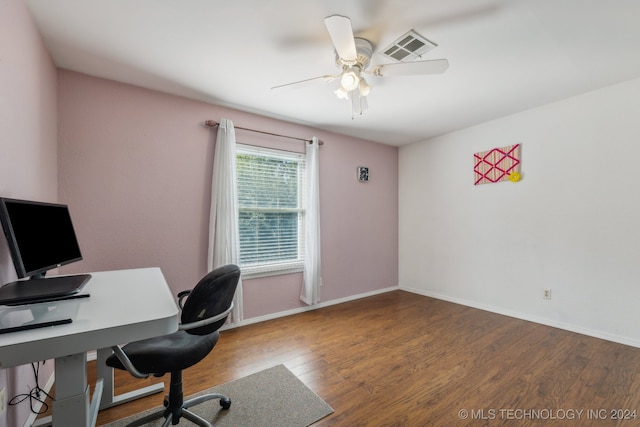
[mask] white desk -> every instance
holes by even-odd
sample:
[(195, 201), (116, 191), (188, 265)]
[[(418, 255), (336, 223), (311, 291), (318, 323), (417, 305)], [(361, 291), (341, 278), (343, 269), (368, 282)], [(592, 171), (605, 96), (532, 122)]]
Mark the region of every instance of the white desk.
[[(92, 273), (92, 278), (81, 292), (90, 294), (89, 298), (76, 299), (52, 303), (33, 304), (29, 306), (35, 310), (60, 310), (74, 312), (73, 323), (0, 335), (0, 369), (12, 367), (42, 360), (55, 359), (55, 396), (52, 421), (54, 427), (79, 427), (94, 426), (102, 393), (102, 380), (97, 384), (93, 399), (90, 403), (86, 369), (86, 355), (88, 351), (175, 332), (178, 328), (179, 310), (161, 271), (157, 268), (138, 269)], [(14, 308), (0, 307), (0, 316), (5, 312)]]

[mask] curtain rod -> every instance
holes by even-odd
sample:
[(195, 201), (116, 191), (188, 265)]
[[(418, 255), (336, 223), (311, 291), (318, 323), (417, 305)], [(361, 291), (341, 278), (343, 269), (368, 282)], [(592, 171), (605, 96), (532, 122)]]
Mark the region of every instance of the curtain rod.
[[(265, 134), (275, 136), (292, 139), (311, 143), (313, 140), (284, 135), (263, 131), (235, 126), (234, 124), (234, 128), (253, 132)], [(205, 127), (212, 128), (216, 127), (220, 124), (213, 120), (205, 120)], [(324, 143), (322, 141), (318, 141), (319, 145), (323, 145)]]

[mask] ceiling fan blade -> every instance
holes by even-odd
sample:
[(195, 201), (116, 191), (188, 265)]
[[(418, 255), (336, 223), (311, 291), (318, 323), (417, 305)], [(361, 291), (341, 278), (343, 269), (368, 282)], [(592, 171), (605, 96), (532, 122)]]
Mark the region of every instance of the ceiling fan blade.
[(337, 53), (340, 58), (346, 61), (354, 61), (357, 59), (357, 55), (354, 37), (350, 19), (346, 17), (338, 15), (333, 15), (325, 18), (325, 24)]
[(288, 83), (272, 87), (271, 89), (278, 89), (286, 87), (294, 86), (298, 86), (300, 87), (310, 85), (319, 82), (331, 82), (341, 76), (338, 75), (326, 75), (322, 76), (311, 78), (299, 81)]
[(435, 60), (421, 61), (392, 64), (385, 64), (375, 67), (372, 71), (373, 74), (380, 77), (395, 76), (420, 75), (437, 74), (441, 74), (450, 66), (446, 59)]

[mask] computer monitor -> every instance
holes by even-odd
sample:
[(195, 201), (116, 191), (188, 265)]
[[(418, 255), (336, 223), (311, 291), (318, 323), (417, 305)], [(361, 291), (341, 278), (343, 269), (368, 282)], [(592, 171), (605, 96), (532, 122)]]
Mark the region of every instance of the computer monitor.
[(5, 198), (0, 198), (0, 219), (5, 234), (18, 278), (30, 277), (35, 278), (43, 277), (48, 270), (81, 260), (83, 260), (67, 205)]

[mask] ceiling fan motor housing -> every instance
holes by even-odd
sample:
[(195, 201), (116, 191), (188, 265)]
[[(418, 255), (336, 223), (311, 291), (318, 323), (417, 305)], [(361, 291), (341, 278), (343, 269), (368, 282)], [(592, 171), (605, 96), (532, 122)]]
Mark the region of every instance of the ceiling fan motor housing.
[(373, 52), (373, 46), (371, 42), (365, 39), (356, 37), (354, 39), (355, 44), (357, 56), (355, 61), (342, 60), (336, 52), (336, 65), (343, 70), (352, 66), (356, 66), (363, 70), (369, 65)]

